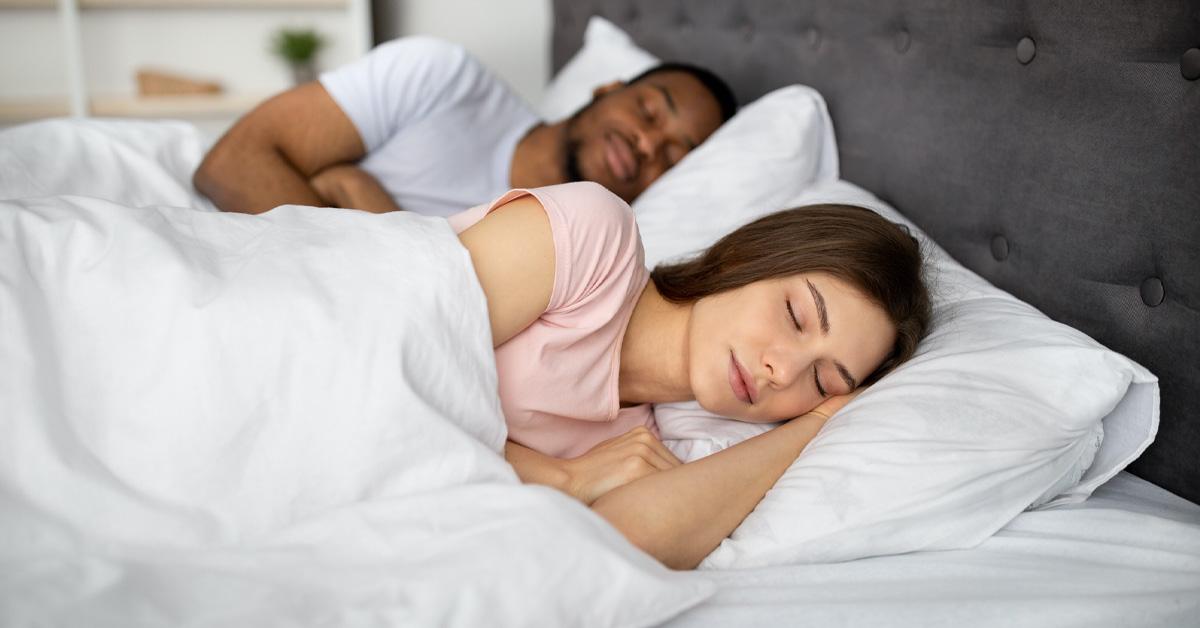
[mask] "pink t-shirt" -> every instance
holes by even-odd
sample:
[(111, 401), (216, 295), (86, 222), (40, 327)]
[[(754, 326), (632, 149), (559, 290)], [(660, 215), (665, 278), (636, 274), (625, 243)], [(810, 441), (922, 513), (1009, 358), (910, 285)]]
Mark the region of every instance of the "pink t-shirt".
[(634, 307), (649, 279), (636, 222), (629, 205), (599, 184), (585, 182), (511, 191), (489, 204), (477, 206), (448, 218), (452, 227), (460, 234), (502, 204), (528, 194), (538, 199), (549, 217), (555, 252), (555, 279), (547, 310), (528, 327), (495, 350), (499, 381), (499, 393), (511, 440), (555, 457), (575, 457), (603, 441), (643, 424), (658, 434), (649, 403), (620, 409), (618, 383), (621, 342)]

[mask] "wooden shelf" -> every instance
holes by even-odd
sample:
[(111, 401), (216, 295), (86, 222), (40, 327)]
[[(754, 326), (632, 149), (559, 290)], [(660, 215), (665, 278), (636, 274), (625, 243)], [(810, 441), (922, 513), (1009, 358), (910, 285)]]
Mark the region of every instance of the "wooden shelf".
[(44, 9), (55, 8), (57, 4), (56, 0), (0, 0), (0, 9)]
[[(267, 98), (270, 94), (222, 94), (218, 95), (190, 95), (145, 97), (129, 96), (97, 96), (92, 98), (90, 104), (90, 115), (104, 117), (182, 118), (232, 117), (242, 115)], [(0, 122), (12, 123), (68, 115), (67, 101), (65, 97), (60, 99), (0, 100)]]
[[(345, 9), (348, 5), (348, 0), (77, 0), (81, 9), (203, 9), (207, 8), (230, 9), (278, 9), (282, 8), (299, 9), (309, 8), (314, 9)], [(58, 6), (57, 0), (0, 0), (0, 9), (52, 9)]]
[(136, 96), (94, 96), (91, 101), (91, 115), (99, 116), (144, 117), (223, 117), (243, 114), (267, 98), (270, 94), (224, 94), (212, 95), (191, 95), (140, 97)]
[(10, 99), (0, 100), (0, 123), (15, 123), (31, 121), (42, 118), (63, 116), (68, 115), (69, 111), (66, 96), (59, 99), (34, 99), (22, 100)]

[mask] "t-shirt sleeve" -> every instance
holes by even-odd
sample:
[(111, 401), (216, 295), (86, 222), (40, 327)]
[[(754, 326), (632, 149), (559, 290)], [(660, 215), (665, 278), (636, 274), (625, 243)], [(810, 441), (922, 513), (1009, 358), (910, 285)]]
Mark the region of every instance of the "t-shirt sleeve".
[(484, 218), (487, 214), (511, 200), (527, 195), (535, 195), (546, 212), (550, 223), (555, 252), (555, 279), (547, 313), (568, 313), (592, 303), (607, 301), (609, 309), (618, 308), (631, 292), (640, 290), (647, 272), (644, 266), (644, 253), (634, 214), (627, 203), (602, 186), (592, 182), (577, 182), (537, 188), (511, 190), (490, 203), (473, 207), (448, 218), (455, 232), (460, 234)]
[(538, 188), (530, 191), (540, 200), (550, 219), (556, 254), (555, 285), (547, 308), (548, 312), (567, 313), (600, 301), (610, 301), (615, 306), (627, 299), (630, 293), (640, 289), (645, 275), (644, 255), (634, 215), (627, 203), (599, 184), (588, 182), (581, 182)]
[(320, 83), (356, 127), (368, 152), (375, 150), (407, 124), (431, 114), (439, 108), (452, 105), (482, 88), (485, 83), (486, 71), (463, 47), (431, 37), (407, 37), (379, 45), (362, 58), (321, 75)]

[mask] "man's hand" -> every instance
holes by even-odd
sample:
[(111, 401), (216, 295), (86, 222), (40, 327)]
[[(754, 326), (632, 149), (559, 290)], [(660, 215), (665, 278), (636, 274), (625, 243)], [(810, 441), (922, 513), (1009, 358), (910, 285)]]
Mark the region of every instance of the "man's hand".
[(589, 505), (605, 493), (643, 477), (679, 466), (681, 462), (645, 427), (637, 427), (624, 434), (598, 444), (586, 453), (576, 458), (562, 461), (562, 467), (566, 474), (566, 484), (564, 491)]
[(358, 209), (374, 213), (397, 211), (401, 209), (377, 180), (359, 167), (348, 164), (335, 164), (320, 171), (309, 181), (310, 185), (328, 206), (334, 207)]

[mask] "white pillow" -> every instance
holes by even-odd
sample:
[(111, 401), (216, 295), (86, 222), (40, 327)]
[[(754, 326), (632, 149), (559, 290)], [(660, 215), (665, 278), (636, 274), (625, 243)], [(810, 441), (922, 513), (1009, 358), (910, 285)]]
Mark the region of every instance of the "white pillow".
[[(865, 206), (906, 225), (922, 240), (933, 285), (934, 327), (913, 358), (848, 405), (821, 432), (738, 529), (700, 565), (704, 568), (741, 568), (786, 563), (839, 561), (919, 550), (965, 548), (981, 542), (1032, 503), (1053, 499), (1050, 504), (1080, 500), (1134, 459), (1152, 440), (1158, 424), (1158, 380), (1142, 367), (1071, 328), (1055, 322), (961, 266), (897, 212), (861, 189), (841, 181), (817, 185), (763, 211), (830, 201)], [(669, 447), (686, 458), (698, 457), (764, 431), (763, 426), (716, 419), (693, 404), (656, 405), (659, 426)], [(740, 202), (740, 191), (709, 197), (703, 204), (674, 208), (678, 222)], [(1111, 437), (1098, 447), (1102, 424)], [(682, 248), (661, 240), (652, 246)], [(766, 177), (758, 185), (773, 185)]]
[(618, 80), (625, 81), (658, 64), (659, 60), (653, 55), (638, 47), (624, 31), (601, 17), (594, 16), (589, 19), (584, 36), (583, 46), (560, 71), (549, 84), (538, 108), (544, 120), (556, 121), (567, 117), (591, 101), (593, 92), (596, 87)]
[(646, 264), (651, 267), (664, 260), (703, 249), (732, 229), (786, 203), (790, 198), (817, 183), (833, 181), (838, 178), (838, 159), (833, 127), (823, 99), (816, 90), (799, 84), (773, 90), (747, 106), (645, 190), (633, 203), (646, 253)]

